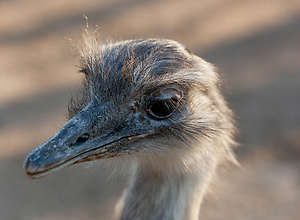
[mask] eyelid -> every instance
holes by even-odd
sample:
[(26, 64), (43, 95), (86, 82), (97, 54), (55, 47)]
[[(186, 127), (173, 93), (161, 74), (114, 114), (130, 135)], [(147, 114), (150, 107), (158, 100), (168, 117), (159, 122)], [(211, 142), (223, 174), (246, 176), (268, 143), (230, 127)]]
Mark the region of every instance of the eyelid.
[(150, 94), (150, 98), (151, 97), (154, 99), (164, 100), (165, 99), (169, 99), (175, 96), (178, 97), (182, 97), (182, 92), (174, 88), (170, 88), (166, 89), (163, 89), (159, 91), (156, 91)]
[(156, 101), (161, 101), (171, 99), (175, 96), (180, 103), (182, 99), (182, 93), (179, 91), (172, 88), (169, 89), (166, 89), (158, 91), (156, 91), (150, 94), (145, 100), (145, 109), (149, 108), (151, 105), (151, 103), (154, 103)]

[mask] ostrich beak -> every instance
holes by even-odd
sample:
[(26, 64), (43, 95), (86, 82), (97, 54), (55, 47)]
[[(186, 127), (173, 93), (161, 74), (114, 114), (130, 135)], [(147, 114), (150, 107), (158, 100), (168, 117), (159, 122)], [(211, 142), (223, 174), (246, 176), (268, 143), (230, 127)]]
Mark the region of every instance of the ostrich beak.
[[(90, 110), (84, 110), (76, 115), (69, 121), (56, 133), (48, 140), (30, 153), (25, 160), (23, 167), (29, 177), (34, 179), (43, 177), (70, 165), (77, 163), (115, 156), (121, 151), (124, 144), (141, 138), (145, 136), (129, 126), (125, 129), (108, 129), (111, 131), (95, 137), (90, 136), (89, 133), (95, 121), (95, 117)], [(104, 130), (109, 122), (106, 122), (101, 129)]]

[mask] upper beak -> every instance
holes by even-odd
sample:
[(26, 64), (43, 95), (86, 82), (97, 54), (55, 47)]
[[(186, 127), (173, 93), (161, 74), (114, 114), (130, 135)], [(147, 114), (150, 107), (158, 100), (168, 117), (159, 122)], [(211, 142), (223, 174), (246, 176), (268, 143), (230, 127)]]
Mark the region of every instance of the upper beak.
[(30, 153), (25, 160), (23, 167), (29, 177), (34, 178), (40, 178), (45, 176), (72, 164), (97, 159), (104, 157), (110, 157), (108, 153), (114, 150), (121, 145), (130, 141), (143, 137), (142, 134), (123, 132), (117, 132), (113, 129), (109, 132), (104, 132), (104, 134), (96, 137), (94, 137), (89, 133), (95, 121), (95, 117), (90, 110), (84, 110), (75, 116), (69, 121), (56, 133), (48, 140)]

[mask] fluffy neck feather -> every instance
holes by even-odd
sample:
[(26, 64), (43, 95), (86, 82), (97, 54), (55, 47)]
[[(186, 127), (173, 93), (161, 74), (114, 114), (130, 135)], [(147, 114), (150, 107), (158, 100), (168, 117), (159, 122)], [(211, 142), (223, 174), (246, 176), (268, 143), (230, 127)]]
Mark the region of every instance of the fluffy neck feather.
[(122, 202), (124, 202), (123, 210), (120, 219), (123, 220), (158, 220), (156, 219), (165, 220), (197, 220), (199, 217), (200, 205), (208, 184), (210, 181), (212, 175), (204, 176), (199, 173), (191, 172), (174, 173), (170, 176), (165, 173), (138, 165), (136, 168), (131, 180), (130, 186)]

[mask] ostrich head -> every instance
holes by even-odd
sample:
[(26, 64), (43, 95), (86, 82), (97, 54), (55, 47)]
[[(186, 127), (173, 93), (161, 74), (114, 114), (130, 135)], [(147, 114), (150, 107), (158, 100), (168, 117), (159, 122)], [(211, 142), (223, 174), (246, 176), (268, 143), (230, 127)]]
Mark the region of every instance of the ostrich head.
[(106, 158), (123, 157), (135, 162), (144, 167), (163, 171), (182, 172), (198, 170), (202, 173), (211, 172), (224, 159), (235, 160), (230, 147), (235, 143), (232, 139), (234, 128), (232, 121), (232, 115), (218, 89), (219, 79), (214, 67), (190, 52), (182, 45), (174, 41), (163, 39), (131, 40), (118, 42), (101, 43), (88, 29), (83, 34), (81, 43), (76, 43), (81, 71), (85, 76), (83, 84), (82, 96), (79, 100), (71, 101), (69, 108), (69, 121), (47, 141), (29, 154), (24, 164), (24, 169), (30, 178), (40, 178), (68, 166), (78, 163)]

